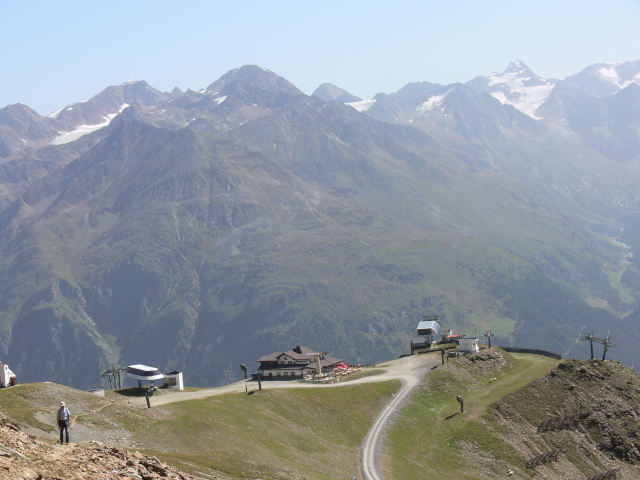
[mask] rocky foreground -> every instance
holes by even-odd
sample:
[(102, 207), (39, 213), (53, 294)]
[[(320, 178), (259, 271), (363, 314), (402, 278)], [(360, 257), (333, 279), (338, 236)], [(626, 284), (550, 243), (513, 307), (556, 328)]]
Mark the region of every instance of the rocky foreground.
[(144, 455), (137, 451), (132, 453), (122, 449), (108, 446), (99, 442), (85, 442), (66, 445), (59, 445), (48, 439), (43, 439), (21, 431), (19, 425), (0, 417), (0, 479), (48, 480), (67, 479), (145, 479), (172, 479), (189, 480), (198, 478), (180, 471), (162, 462), (158, 458)]

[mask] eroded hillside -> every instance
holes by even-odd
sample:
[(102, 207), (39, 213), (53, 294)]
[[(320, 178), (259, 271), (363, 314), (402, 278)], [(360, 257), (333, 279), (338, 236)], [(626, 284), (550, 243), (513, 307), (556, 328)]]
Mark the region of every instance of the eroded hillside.
[(536, 471), (557, 475), (571, 475), (575, 478), (585, 477), (622, 466), (617, 478), (636, 478), (640, 470), (640, 378), (630, 369), (614, 361), (588, 361), (568, 360), (561, 363), (549, 373), (522, 389), (509, 395), (495, 404), (489, 413), (489, 421), (498, 423), (507, 432), (504, 437), (520, 455), (525, 462), (535, 456), (557, 448), (563, 449), (558, 461), (536, 467)]
[[(640, 433), (640, 378), (630, 369), (614, 361), (552, 360), (542, 356), (510, 354), (497, 350), (486, 350), (476, 355), (454, 359), (426, 377), (424, 385), (407, 406), (389, 435), (389, 447), (386, 453), (386, 478), (402, 479), (421, 478), (479, 479), (504, 477), (526, 479), (540, 475), (544, 478), (583, 479), (619, 468), (616, 479), (638, 478), (640, 471), (639, 439)], [(465, 412), (461, 413), (455, 395), (461, 395), (465, 403)], [(548, 453), (545, 459), (531, 460)]]

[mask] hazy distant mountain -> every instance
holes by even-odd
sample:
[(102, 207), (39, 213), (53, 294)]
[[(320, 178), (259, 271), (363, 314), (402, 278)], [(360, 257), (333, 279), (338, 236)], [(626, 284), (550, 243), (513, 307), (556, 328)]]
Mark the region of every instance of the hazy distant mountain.
[(343, 103), (354, 102), (360, 101), (361, 98), (351, 94), (348, 92), (330, 83), (322, 83), (312, 94), (312, 95), (320, 98), (325, 101), (335, 101)]
[(97, 95), (86, 101), (70, 105), (48, 116), (48, 117), (56, 120), (63, 130), (49, 142), (53, 145), (57, 145), (71, 142), (87, 134), (100, 129), (109, 124), (112, 119), (133, 103), (144, 106), (156, 105), (168, 99), (169, 96), (154, 89), (145, 82), (132, 80), (122, 85), (109, 87)]
[(24, 105), (18, 104), (14, 104), (0, 109), (0, 158), (7, 158), (13, 154), (23, 151), (30, 148), (36, 148), (44, 145), (46, 141), (54, 136), (58, 133), (57, 124), (46, 119), (30, 108)]
[(599, 97), (607, 97), (616, 93), (633, 83), (640, 84), (640, 61), (620, 63), (606, 63), (596, 64), (586, 68), (577, 74), (567, 77), (564, 82), (575, 87), (586, 94)]
[(402, 99), (409, 100), (424, 97), (443, 87), (439, 84), (434, 84), (427, 82), (416, 82), (407, 84), (399, 90), (392, 95)]
[[(610, 159), (620, 162), (630, 162), (637, 171), (640, 162), (640, 128), (637, 120), (640, 110), (635, 94), (640, 77), (640, 62), (628, 62), (621, 64), (596, 64), (563, 81), (540, 78), (522, 62), (516, 61), (509, 64), (504, 72), (475, 78), (465, 84), (479, 93), (488, 93), (503, 105), (510, 105), (533, 119), (550, 121), (555, 129), (559, 126), (580, 135), (582, 141)], [(452, 92), (460, 92), (459, 85), (438, 86), (425, 82), (421, 84), (408, 84), (395, 95), (378, 94), (373, 99), (351, 104), (355, 108), (377, 119), (388, 122), (415, 125), (441, 139), (451, 137), (449, 132), (456, 131), (468, 139), (482, 130), (486, 134), (493, 129), (494, 141), (500, 136), (505, 122), (491, 120), (503, 117), (504, 113), (497, 114), (490, 102), (462, 118), (462, 112), (473, 108), (476, 101), (467, 96), (467, 100), (447, 112), (446, 108), (453, 97), (447, 99)], [(486, 153), (471, 147), (471, 157), (487, 157)], [(537, 128), (529, 123), (527, 129), (539, 129), (548, 124), (543, 121)], [(491, 151), (496, 146), (484, 143), (482, 150)], [(463, 144), (466, 140), (452, 139), (455, 144)], [(528, 123), (521, 118), (517, 121), (522, 126)]]
[[(416, 322), (424, 313), (437, 313), (448, 328), (467, 333), (491, 328), (506, 343), (547, 348), (572, 356), (585, 356), (588, 346), (574, 340), (585, 331), (610, 329), (619, 359), (637, 365), (640, 328), (633, 322), (640, 272), (627, 258), (627, 249), (609, 240), (637, 229), (634, 214), (640, 207), (639, 177), (618, 160), (634, 155), (638, 121), (638, 85), (633, 83), (606, 97), (598, 97), (571, 83), (541, 80), (518, 61), (501, 74), (454, 85), (411, 84), (397, 93), (346, 103), (303, 94), (287, 80), (259, 66), (245, 66), (231, 71), (200, 91), (161, 93), (141, 81), (108, 88), (93, 98), (44, 118), (20, 104), (0, 109), (0, 310), (0, 356), (24, 381), (52, 380), (84, 387), (95, 382), (109, 362), (140, 363), (184, 371), (188, 384), (213, 385), (240, 376), (239, 363), (249, 364), (265, 353), (299, 344), (331, 351), (334, 356), (367, 364), (406, 352)], [(538, 108), (532, 100), (534, 91), (547, 95)]]
[(556, 85), (550, 96), (540, 108), (539, 113), (547, 119), (552, 120), (578, 134), (584, 142), (607, 157), (620, 162), (631, 162), (640, 160), (640, 61), (620, 64), (599, 64), (592, 66)]

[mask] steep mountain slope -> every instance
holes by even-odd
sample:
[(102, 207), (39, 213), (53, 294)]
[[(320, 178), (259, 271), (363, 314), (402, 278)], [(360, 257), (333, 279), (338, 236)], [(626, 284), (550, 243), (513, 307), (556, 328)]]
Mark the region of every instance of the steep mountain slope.
[(42, 146), (45, 140), (52, 137), (57, 134), (56, 124), (39, 115), (35, 111), (24, 105), (16, 104), (0, 109), (0, 158), (6, 158), (15, 152), (19, 152), (33, 146)]
[(619, 162), (631, 162), (636, 165), (640, 158), (640, 61), (617, 64), (599, 64), (593, 65), (557, 84), (545, 102), (538, 110), (538, 114), (578, 134), (583, 142), (609, 158)]
[(588, 95), (568, 84), (558, 86), (545, 104), (539, 109), (545, 112), (547, 116), (567, 125), (568, 128), (580, 135), (582, 141), (607, 157), (622, 163), (638, 160), (640, 156), (640, 84), (632, 83), (608, 97), (602, 98)]
[[(17, 259), (25, 275), (30, 274), (35, 288), (53, 294), (47, 298), (38, 293), (31, 294), (18, 315), (13, 331), (10, 355), (27, 376), (49, 374), (54, 378), (71, 373), (73, 368), (81, 369), (89, 380), (108, 359), (114, 358), (112, 349), (93, 333), (98, 326), (103, 336), (120, 340), (112, 348), (122, 349), (125, 357), (153, 351), (150, 361), (183, 365), (188, 350), (183, 343), (190, 342), (200, 304), (199, 275), (208, 268), (203, 262), (225, 262), (225, 258), (239, 254), (231, 241), (228, 247), (214, 245), (213, 238), (233, 232), (240, 243), (244, 240), (241, 229), (248, 229), (247, 236), (268, 237), (271, 212), (267, 209), (268, 200), (256, 188), (267, 189), (284, 182), (288, 200), (297, 196), (286, 187), (287, 175), (255, 156), (216, 140), (199, 142), (194, 134), (186, 130), (171, 133), (140, 124), (122, 124), (99, 147), (44, 182), (34, 185), (21, 199), (22, 209), (36, 210), (41, 221), (36, 226), (30, 213), (5, 218), (6, 223), (14, 222), (15, 234), (4, 238), (7, 249), (14, 249), (25, 229), (37, 239), (35, 249), (55, 264), (38, 275), (38, 258), (26, 265), (23, 257)], [(59, 335), (67, 344), (59, 346), (47, 341), (37, 353), (28, 348), (33, 339), (33, 325), (47, 322), (48, 317), (74, 324), (70, 329), (75, 332), (87, 331), (92, 340)], [(244, 175), (237, 177), (233, 160), (239, 155), (242, 159)], [(91, 361), (68, 357), (72, 352), (95, 356)], [(210, 248), (202, 233), (212, 237)], [(66, 302), (74, 305), (65, 310)], [(56, 275), (68, 280), (55, 280)]]

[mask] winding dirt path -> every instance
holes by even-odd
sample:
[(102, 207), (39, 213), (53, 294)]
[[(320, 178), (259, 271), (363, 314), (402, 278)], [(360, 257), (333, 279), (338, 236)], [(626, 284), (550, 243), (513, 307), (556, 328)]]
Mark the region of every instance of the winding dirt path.
[(77, 418), (94, 414), (100, 411), (106, 407), (110, 405), (111, 404), (105, 404), (100, 407), (94, 410), (84, 413), (76, 415), (71, 415), (70, 421), (69, 428), (73, 427), (75, 424), (76, 418)]

